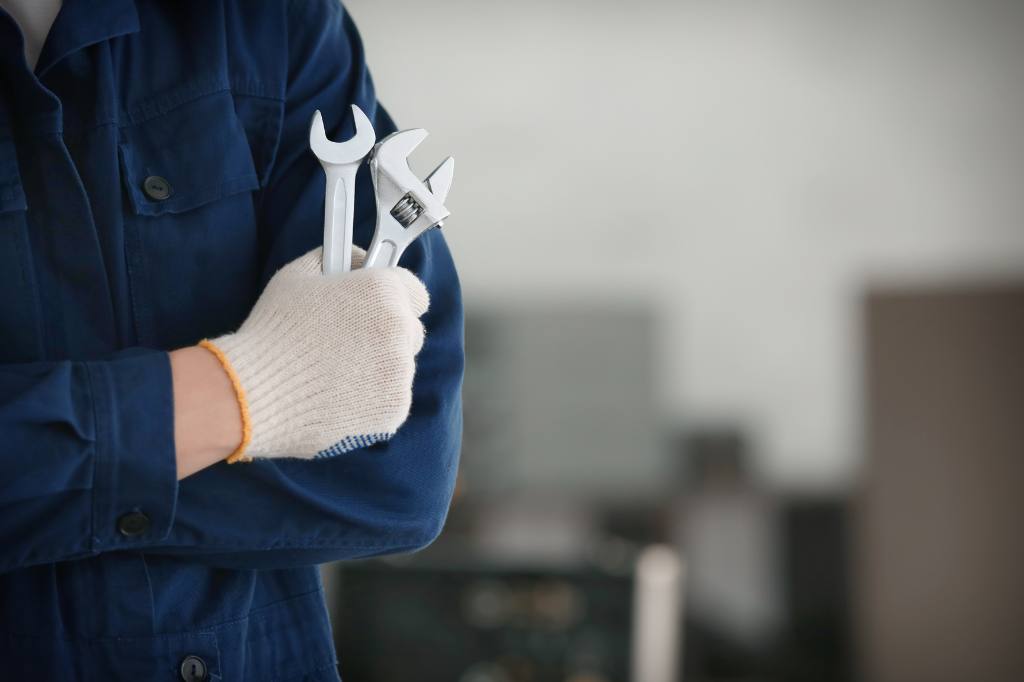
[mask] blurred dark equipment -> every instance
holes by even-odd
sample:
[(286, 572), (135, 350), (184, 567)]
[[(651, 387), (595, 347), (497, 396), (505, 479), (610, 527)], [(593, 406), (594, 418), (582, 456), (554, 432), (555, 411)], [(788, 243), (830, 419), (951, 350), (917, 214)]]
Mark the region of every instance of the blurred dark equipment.
[(847, 682), (854, 679), (851, 656), (848, 558), (849, 526), (847, 504), (834, 499), (795, 500), (784, 505), (781, 511), (782, 552), (781, 589), (784, 619), (771, 635), (759, 641), (741, 639), (694, 614), (688, 614), (685, 623), (685, 667), (682, 679), (691, 682), (754, 680), (762, 682)]
[(845, 682), (852, 679), (850, 652), (850, 618), (848, 562), (848, 505), (843, 497), (778, 496), (762, 491), (750, 469), (748, 442), (742, 430), (722, 425), (691, 430), (677, 439), (681, 465), (681, 486), (687, 492), (676, 501), (673, 535), (684, 550), (688, 565), (687, 610), (685, 629), (685, 680), (701, 682), (716, 680), (753, 680), (787, 682)]
[(670, 535), (688, 559), (685, 678), (697, 680), (740, 679), (752, 676), (764, 677), (771, 672), (770, 653), (782, 626), (779, 501), (759, 488), (750, 470), (747, 440), (742, 430), (726, 426), (691, 428), (678, 441), (682, 475), (680, 491), (673, 505)]
[(1024, 679), (1024, 470), (1024, 284), (973, 289), (874, 293), (866, 301), (868, 455), (858, 510), (856, 557), (858, 633), (862, 678), (867, 682), (961, 682), (966, 680), (1014, 682)]
[(786, 607), (786, 623), (773, 656), (778, 679), (790, 682), (846, 682), (854, 679), (851, 651), (851, 619), (849, 562), (850, 556), (849, 505), (844, 499), (792, 499), (783, 508), (783, 596)]
[(346, 565), (342, 571), (340, 613), (336, 634), (342, 679), (364, 682), (625, 682), (628, 678), (633, 583), (631, 576), (614, 575), (594, 570), (516, 570), (484, 566), (444, 567), (414, 565), (394, 566), (376, 561)]

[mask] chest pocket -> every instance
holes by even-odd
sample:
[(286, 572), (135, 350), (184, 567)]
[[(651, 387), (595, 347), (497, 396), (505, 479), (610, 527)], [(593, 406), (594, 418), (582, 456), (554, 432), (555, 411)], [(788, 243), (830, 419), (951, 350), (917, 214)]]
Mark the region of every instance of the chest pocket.
[(27, 206), (18, 168), (13, 139), (0, 136), (0, 362), (10, 363), (37, 360), (40, 355), (36, 310), (37, 300), (32, 278), (26, 216)]
[(189, 101), (159, 115), (120, 129), (119, 153), (125, 198), (125, 241), (132, 300), (132, 311), (140, 344), (168, 348), (195, 343), (202, 338), (233, 329), (243, 320), (255, 297), (259, 271), (257, 241), (257, 224), (252, 195), (259, 185), (247, 136), (236, 114), (230, 92), (224, 90)]

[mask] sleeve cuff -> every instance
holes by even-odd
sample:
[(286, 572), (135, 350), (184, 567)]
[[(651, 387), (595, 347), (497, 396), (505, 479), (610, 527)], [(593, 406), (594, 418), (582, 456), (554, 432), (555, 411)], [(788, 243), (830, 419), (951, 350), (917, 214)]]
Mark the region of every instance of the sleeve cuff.
[(96, 424), (96, 449), (93, 488), (93, 550), (97, 552), (140, 547), (167, 538), (173, 525), (178, 488), (174, 434), (173, 393), (169, 355), (165, 352), (150, 350), (137, 351), (133, 350), (104, 361), (86, 363)]

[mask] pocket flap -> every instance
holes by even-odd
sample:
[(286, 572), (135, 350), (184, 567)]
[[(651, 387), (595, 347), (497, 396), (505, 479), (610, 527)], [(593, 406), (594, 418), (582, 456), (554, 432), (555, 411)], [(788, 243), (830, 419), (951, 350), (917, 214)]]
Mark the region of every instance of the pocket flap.
[(230, 92), (224, 91), (202, 97), (146, 121), (122, 128), (119, 151), (127, 194), (136, 213), (151, 216), (189, 211), (205, 204), (236, 193), (255, 190), (259, 185), (250, 148), (243, 127), (236, 114)]

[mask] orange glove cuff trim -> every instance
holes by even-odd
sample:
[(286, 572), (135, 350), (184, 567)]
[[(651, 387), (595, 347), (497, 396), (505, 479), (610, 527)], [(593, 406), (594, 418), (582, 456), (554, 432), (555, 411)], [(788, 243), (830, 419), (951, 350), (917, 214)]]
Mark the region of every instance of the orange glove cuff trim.
[(252, 424), (246, 395), (239, 378), (227, 357), (220, 348), (207, 339), (203, 339), (198, 345), (206, 349), (215, 356), (223, 368), (229, 379), (234, 390), (240, 411), (243, 435), (241, 443), (235, 451), (227, 457), (226, 461), (231, 464), (241, 461), (251, 462), (253, 458), (244, 456), (244, 452), (248, 447), (252, 438)]

